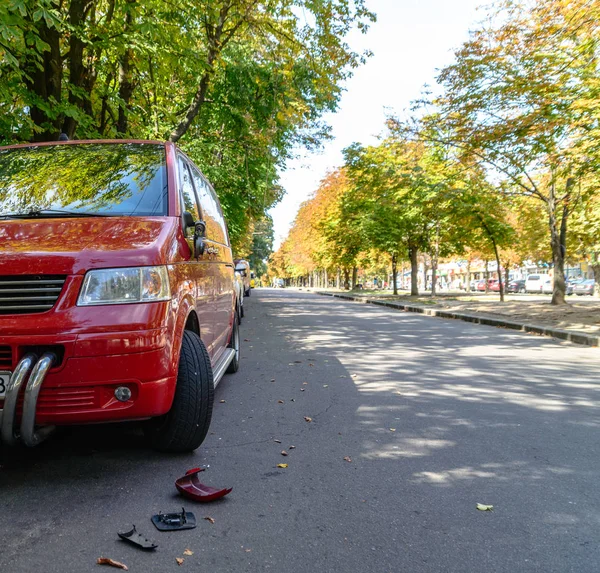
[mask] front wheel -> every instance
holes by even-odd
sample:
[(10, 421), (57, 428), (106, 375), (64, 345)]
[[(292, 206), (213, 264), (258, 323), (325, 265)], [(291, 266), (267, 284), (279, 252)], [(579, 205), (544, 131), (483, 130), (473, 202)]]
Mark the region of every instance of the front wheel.
[(209, 356), (204, 344), (196, 333), (185, 330), (183, 336), (178, 370), (176, 391), (170, 411), (163, 416), (149, 421), (144, 429), (152, 447), (160, 451), (177, 453), (193, 451), (201, 445), (207, 434), (211, 423), (214, 395), (214, 387), (213, 374)]

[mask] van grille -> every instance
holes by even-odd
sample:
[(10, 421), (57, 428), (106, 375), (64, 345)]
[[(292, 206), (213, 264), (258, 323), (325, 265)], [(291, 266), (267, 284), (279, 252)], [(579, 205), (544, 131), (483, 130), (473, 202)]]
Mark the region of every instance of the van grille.
[(65, 275), (50, 275), (36, 276), (17, 275), (13, 276), (0, 276), (0, 315), (13, 314), (24, 314), (45, 312), (53, 307), (57, 300), (66, 279)]
[(10, 346), (0, 345), (0, 369), (12, 366), (12, 351)]

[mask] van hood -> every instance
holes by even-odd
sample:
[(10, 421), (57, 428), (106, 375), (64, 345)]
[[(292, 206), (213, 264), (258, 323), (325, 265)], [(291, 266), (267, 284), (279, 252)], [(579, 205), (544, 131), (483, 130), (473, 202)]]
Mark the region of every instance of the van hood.
[(165, 217), (83, 217), (79, 218), (43, 218), (0, 221), (0, 275), (29, 274), (78, 274), (94, 268), (104, 268), (163, 264), (168, 262), (169, 249), (177, 229), (176, 219)]

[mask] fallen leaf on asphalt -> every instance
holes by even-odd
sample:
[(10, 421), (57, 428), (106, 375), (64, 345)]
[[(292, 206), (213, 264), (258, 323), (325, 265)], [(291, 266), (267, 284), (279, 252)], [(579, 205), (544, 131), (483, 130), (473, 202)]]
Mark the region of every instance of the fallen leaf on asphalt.
[(194, 552), (189, 549), (185, 549), (184, 551), (184, 555), (189, 556), (193, 555)]
[(304, 382), (301, 384), (306, 385), (308, 384), (308, 382)]
[(483, 511), (493, 511), (493, 505), (487, 505), (479, 503), (477, 503), (476, 506), (478, 510)]
[(329, 386), (326, 384), (322, 386), (325, 388), (326, 388)]
[(224, 400), (220, 400), (220, 403), (225, 403), (227, 402), (223, 399)]
[(215, 522), (214, 518), (213, 518), (209, 516), (203, 518), (208, 521), (212, 524), (216, 523)]
[(245, 549), (245, 552), (250, 552), (253, 550), (251, 549)]
[(184, 560), (184, 558), (181, 558), (177, 557), (176, 560), (177, 563), (180, 567), (183, 564)]
[(295, 402), (295, 399), (293, 398), (291, 399), (290, 400), (290, 401)]
[(295, 360), (294, 363), (302, 363), (302, 361), (300, 360)]
[(388, 429), (392, 432), (394, 432), (397, 430), (394, 428), (390, 428)]
[(275, 439), (274, 440), (275, 443), (279, 443), (280, 445), (281, 441), (282, 440)]
[(249, 342), (247, 341), (251, 341), (249, 339), (245, 338), (244, 341)]
[(313, 363), (309, 363), (309, 367), (313, 367), (315, 365)]
[(310, 423), (311, 421), (312, 423), (312, 418), (307, 416), (304, 416), (305, 421)]
[(288, 464), (284, 463), (280, 463), (282, 464), (277, 464), (277, 467), (280, 468), (284, 469), (288, 467)]
[(97, 559), (97, 564), (109, 565), (110, 566), (124, 570), (128, 571), (128, 567), (124, 564), (109, 558), (101, 557)]
[(274, 382), (275, 382), (275, 379), (272, 379), (269, 381)]
[(306, 390), (303, 388), (299, 389), (304, 392)]
[(348, 462), (352, 462), (352, 460), (350, 456), (345, 456), (343, 459)]
[(289, 446), (289, 449), (293, 449), (297, 448), (293, 445)]
[(281, 455), (283, 456), (287, 456), (288, 454), (288, 452), (284, 450), (282, 452), (281, 450)]
[(283, 404), (285, 402), (282, 400), (278, 400), (279, 405), (280, 404)]

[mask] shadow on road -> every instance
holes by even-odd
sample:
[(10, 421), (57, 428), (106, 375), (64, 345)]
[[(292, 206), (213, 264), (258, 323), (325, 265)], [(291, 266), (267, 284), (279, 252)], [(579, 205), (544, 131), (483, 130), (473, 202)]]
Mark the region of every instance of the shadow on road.
[[(142, 570), (177, 571), (174, 559), (186, 545), (196, 552), (185, 564), (220, 571), (306, 571), (373, 572), (595, 571), (600, 555), (595, 539), (600, 519), (595, 493), (600, 467), (598, 460), (600, 368), (597, 351), (530, 335), (404, 313), (297, 292), (262, 289), (253, 293), (242, 328), (243, 362), (239, 374), (226, 377), (218, 387), (211, 436), (193, 456), (165, 456), (146, 449), (135, 426), (71, 429), (40, 448), (0, 463), (0, 538), (0, 569), (11, 562), (13, 571), (95, 571), (94, 558), (104, 551)], [(215, 526), (205, 522), (185, 538), (160, 537), (162, 551), (150, 558), (113, 540), (116, 529), (131, 523), (147, 524), (150, 514), (178, 507), (173, 482), (188, 466), (210, 465), (209, 481), (235, 487), (224, 504), (193, 510), (216, 518)], [(476, 502), (495, 505), (493, 513), (476, 511)]]

